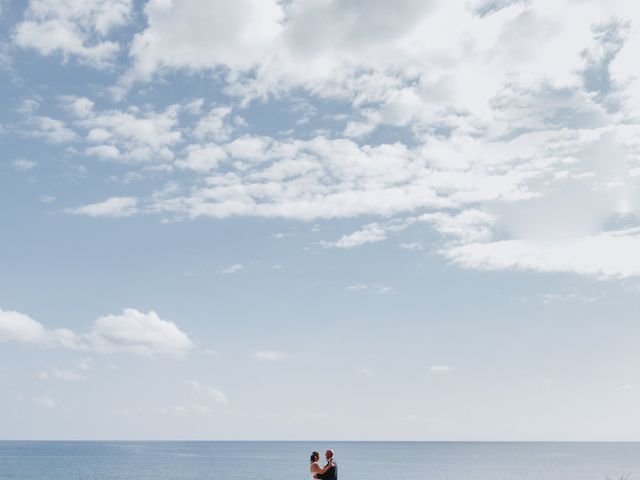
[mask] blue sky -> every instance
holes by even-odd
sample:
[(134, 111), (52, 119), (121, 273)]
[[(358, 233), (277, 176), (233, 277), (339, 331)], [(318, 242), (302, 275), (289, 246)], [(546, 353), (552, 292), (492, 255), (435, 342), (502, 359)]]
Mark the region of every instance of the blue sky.
[(6, 439), (205, 439), (638, 440), (640, 378), (637, 327), (640, 230), (640, 73), (635, 57), (640, 40), (638, 8), (623, 1), (398, 1), (340, 2), (333, 0), (101, 1), (33, 0), (0, 3), (0, 219), (0, 419)]

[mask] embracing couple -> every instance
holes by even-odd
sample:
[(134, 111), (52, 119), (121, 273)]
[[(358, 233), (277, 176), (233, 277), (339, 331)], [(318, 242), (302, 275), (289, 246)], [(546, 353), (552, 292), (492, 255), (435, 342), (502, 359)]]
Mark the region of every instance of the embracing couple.
[(337, 480), (338, 476), (337, 465), (334, 459), (334, 454), (333, 450), (326, 450), (325, 457), (327, 462), (325, 466), (321, 468), (318, 463), (320, 459), (320, 454), (316, 451), (312, 452), (310, 459), (310, 471), (312, 475), (312, 479)]

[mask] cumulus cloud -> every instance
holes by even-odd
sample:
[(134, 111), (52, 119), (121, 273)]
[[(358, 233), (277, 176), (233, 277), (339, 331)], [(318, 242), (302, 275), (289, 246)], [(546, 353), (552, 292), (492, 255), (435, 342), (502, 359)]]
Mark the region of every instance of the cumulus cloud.
[(60, 52), (65, 58), (74, 57), (85, 63), (98, 67), (107, 67), (119, 49), (119, 44), (106, 38), (111, 31), (126, 24), (130, 18), (132, 6), (131, 0), (84, 0), (80, 2), (72, 0), (30, 0), (24, 14), (24, 18), (15, 28), (13, 39), (18, 46), (33, 49), (42, 55), (49, 55)]
[(58, 346), (74, 350), (107, 353), (127, 352), (142, 355), (181, 355), (191, 350), (194, 342), (172, 322), (163, 320), (153, 311), (143, 313), (134, 309), (125, 309), (121, 315), (109, 315), (96, 319), (89, 334), (79, 334), (67, 329), (50, 329), (26, 315), (18, 312), (0, 310), (0, 341), (26, 343), (44, 346)]
[(277, 2), (270, 0), (224, 0), (213, 2), (190, 0), (179, 2), (167, 2), (160, 0), (150, 0), (145, 7), (148, 24), (148, 28), (134, 37), (130, 53), (135, 61), (135, 77), (150, 78), (157, 70), (182, 68), (191, 69), (211, 69), (219, 65), (230, 65), (240, 68), (250, 67), (270, 53), (274, 40), (281, 32), (282, 8)]
[(77, 215), (84, 215), (92, 217), (127, 217), (136, 213), (138, 200), (134, 197), (112, 197), (101, 202), (86, 205), (79, 207), (68, 209), (66, 212)]
[[(640, 11), (632, 3), (615, 0), (606, 5), (596, 2), (493, 0), (446, 2), (403, 0), (399, 2), (314, 0), (286, 2), (267, 0), (169, 2), (152, 0), (143, 8), (147, 23), (134, 37), (129, 54), (132, 64), (119, 85), (128, 89), (134, 82), (150, 82), (169, 73), (204, 71), (215, 75), (227, 94), (224, 106), (191, 96), (182, 104), (102, 109), (85, 97), (66, 97), (68, 117), (63, 120), (35, 114), (37, 104), (25, 109), (33, 134), (51, 142), (84, 142), (80, 151), (105, 161), (122, 162), (174, 175), (181, 188), (157, 191), (147, 198), (117, 197), (75, 209), (76, 214), (123, 216), (151, 212), (172, 220), (242, 216), (309, 220), (366, 217), (361, 228), (321, 242), (326, 247), (347, 249), (382, 241), (421, 222), (441, 234), (435, 249), (423, 242), (403, 242), (402, 248), (436, 250), (464, 268), (569, 271), (602, 278), (637, 276), (637, 267), (600, 248), (632, 248), (640, 207), (640, 192), (636, 181), (640, 173), (640, 72), (634, 57), (640, 41)], [(332, 117), (336, 126), (307, 131), (298, 124), (290, 130), (270, 135), (233, 118), (256, 97), (278, 109), (283, 101), (306, 102), (315, 113), (324, 100), (337, 100), (344, 110)], [(82, 40), (88, 45), (126, 21), (122, 14), (96, 28), (92, 20), (101, 15), (97, 6), (86, 6), (89, 13), (68, 17), (74, 26), (85, 25)], [(42, 21), (32, 6), (42, 2), (32, 2), (24, 21)]]
[(78, 136), (75, 131), (70, 128), (61, 120), (45, 116), (33, 116), (28, 119), (29, 129), (22, 132), (25, 136), (40, 138), (51, 143), (58, 144), (72, 142), (78, 140)]
[(70, 96), (65, 98), (75, 129), (84, 132), (88, 146), (85, 152), (89, 155), (108, 160), (115, 160), (123, 163), (166, 162), (173, 160), (174, 154), (172, 147), (181, 140), (181, 132), (177, 129), (179, 109), (175, 104), (159, 112), (149, 109), (131, 108), (127, 110), (111, 109), (99, 110), (94, 107), (94, 103), (85, 97)]

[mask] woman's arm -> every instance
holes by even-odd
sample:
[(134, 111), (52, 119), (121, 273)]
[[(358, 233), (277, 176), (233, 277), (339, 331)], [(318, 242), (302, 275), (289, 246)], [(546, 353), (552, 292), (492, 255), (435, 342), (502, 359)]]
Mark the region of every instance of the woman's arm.
[(317, 469), (316, 473), (318, 473), (322, 474), (326, 472), (333, 466), (333, 462), (329, 462), (329, 464), (323, 468), (321, 468), (317, 465), (316, 464)]

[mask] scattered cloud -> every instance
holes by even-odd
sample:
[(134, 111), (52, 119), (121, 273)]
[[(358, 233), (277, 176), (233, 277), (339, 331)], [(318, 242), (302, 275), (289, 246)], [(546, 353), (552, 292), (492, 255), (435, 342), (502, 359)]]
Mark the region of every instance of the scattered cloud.
[(18, 342), (53, 347), (57, 346), (73, 350), (101, 353), (113, 353), (124, 352), (147, 356), (160, 355), (182, 355), (193, 348), (193, 342), (172, 322), (160, 319), (154, 311), (143, 313), (133, 309), (125, 309), (121, 315), (109, 315), (99, 318), (94, 322), (92, 330), (86, 334), (79, 334), (67, 329), (49, 329), (26, 315), (18, 312), (0, 310), (0, 342)]
[(92, 217), (126, 217), (134, 215), (138, 211), (137, 207), (138, 201), (136, 197), (112, 197), (104, 201), (65, 210), (69, 213), (77, 215), (84, 215)]
[(185, 382), (192, 399), (184, 404), (175, 405), (168, 407), (155, 408), (154, 412), (161, 415), (194, 415), (210, 414), (215, 412), (229, 403), (225, 393), (211, 386), (203, 385), (196, 380), (189, 380)]
[(13, 164), (14, 168), (19, 171), (27, 171), (32, 169), (37, 166), (38, 163), (35, 161), (22, 158), (14, 161)]
[(50, 143), (57, 144), (72, 142), (79, 140), (79, 138), (75, 131), (70, 128), (61, 120), (46, 116), (31, 116), (28, 120), (28, 129), (22, 130), (22, 134), (29, 137), (40, 138)]
[(369, 368), (362, 366), (356, 366), (355, 368), (357, 372), (361, 373), (363, 375), (368, 377), (372, 377), (374, 376), (372, 372)]
[(389, 294), (394, 293), (394, 290), (390, 287), (386, 285), (378, 284), (374, 284), (359, 283), (347, 286), (346, 289), (352, 291), (360, 291), (373, 293), (378, 294)]
[(47, 395), (37, 395), (29, 397), (24, 397), (23, 395), (17, 394), (16, 397), (17, 401), (30, 407), (34, 409), (41, 410), (50, 410), (56, 408), (58, 404), (54, 399)]
[(48, 369), (39, 371), (37, 377), (42, 380), (57, 380), (74, 382), (77, 381), (82, 381), (87, 379), (87, 373), (93, 369), (93, 361), (90, 359), (79, 359), (73, 363), (70, 367), (64, 368), (53, 367)]
[(221, 271), (222, 274), (234, 274), (244, 270), (244, 266), (241, 264), (234, 264), (227, 267), (222, 270)]
[(289, 354), (282, 352), (270, 350), (259, 350), (251, 353), (251, 357), (259, 361), (268, 362), (279, 362), (289, 358), (290, 356)]
[(13, 39), (18, 46), (35, 50), (42, 55), (61, 53), (65, 59), (69, 57), (76, 57), (82, 62), (100, 68), (108, 66), (121, 47), (117, 42), (106, 40), (105, 37), (113, 30), (126, 24), (130, 18), (132, 6), (132, 0), (85, 0), (81, 2), (70, 0), (30, 0), (24, 14), (24, 18), (15, 28)]

